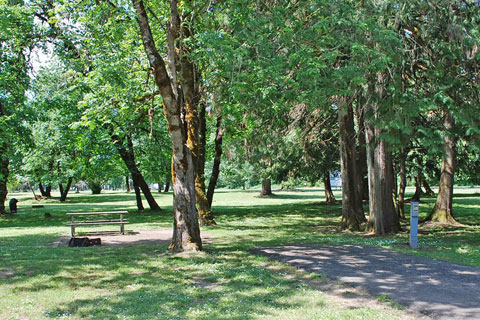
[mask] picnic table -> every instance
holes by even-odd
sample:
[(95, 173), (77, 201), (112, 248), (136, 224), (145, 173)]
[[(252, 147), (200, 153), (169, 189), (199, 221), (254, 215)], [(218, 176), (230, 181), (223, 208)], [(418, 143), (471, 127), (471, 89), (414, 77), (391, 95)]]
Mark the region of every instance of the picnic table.
[[(123, 215), (128, 213), (128, 211), (107, 211), (103, 212), (77, 212), (65, 213), (71, 217), (72, 221), (66, 224), (71, 227), (71, 234), (74, 239), (75, 235), (75, 228), (78, 226), (101, 225), (120, 225), (120, 233), (123, 234), (125, 233), (124, 225), (129, 223), (128, 220), (124, 219)], [(119, 219), (88, 220), (84, 220), (76, 221), (75, 218), (82, 217), (100, 216), (101, 215), (119, 215)]]

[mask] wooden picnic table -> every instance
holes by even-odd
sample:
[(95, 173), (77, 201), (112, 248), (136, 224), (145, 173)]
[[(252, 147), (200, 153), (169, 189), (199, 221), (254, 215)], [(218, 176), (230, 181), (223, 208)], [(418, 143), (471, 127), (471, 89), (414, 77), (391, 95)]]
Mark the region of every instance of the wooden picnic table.
[[(72, 217), (72, 221), (66, 224), (71, 227), (71, 233), (72, 237), (75, 237), (75, 229), (77, 226), (100, 225), (116, 225), (114, 224), (120, 225), (120, 233), (123, 234), (125, 233), (124, 225), (129, 223), (128, 220), (124, 219), (123, 215), (128, 213), (128, 211), (106, 211), (102, 212), (77, 212), (65, 213)], [(101, 215), (119, 215), (119, 219), (114, 219), (92, 220), (87, 220), (75, 221), (75, 217), (84, 216), (99, 216)]]

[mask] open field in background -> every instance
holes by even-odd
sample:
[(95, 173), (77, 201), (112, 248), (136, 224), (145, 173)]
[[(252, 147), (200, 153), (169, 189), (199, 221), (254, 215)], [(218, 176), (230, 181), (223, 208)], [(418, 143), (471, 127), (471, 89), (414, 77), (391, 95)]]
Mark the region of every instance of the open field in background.
[[(480, 188), (455, 188), (454, 215), (465, 227), (454, 229), (439, 228), (427, 231), (422, 229), (419, 239), (420, 249), (416, 251), (408, 250), (408, 232), (384, 238), (366, 236), (362, 233), (337, 232), (341, 209), (340, 205), (322, 205), (323, 189), (305, 189), (294, 191), (277, 191), (275, 196), (266, 198), (258, 197), (258, 191), (234, 191), (220, 190), (215, 194), (214, 207), (218, 227), (201, 228), (215, 239), (205, 246), (205, 252), (197, 256), (175, 255), (168, 253), (166, 245), (146, 245), (126, 247), (66, 248), (47, 247), (62, 234), (68, 234), (69, 228), (64, 224), (70, 220), (64, 213), (74, 211), (115, 210), (130, 210), (128, 230), (172, 228), (172, 194), (154, 194), (163, 211), (136, 213), (134, 193), (72, 194), (64, 204), (55, 199), (40, 201), (44, 208), (32, 209), (31, 193), (9, 195), (19, 199), (19, 214), (7, 219), (0, 219), (0, 319), (79, 318), (109, 319), (118, 318), (147, 319), (389, 319), (401, 317), (404, 311), (396, 308), (379, 308), (372, 306), (350, 308), (341, 306), (301, 279), (310, 275), (301, 275), (284, 265), (248, 253), (249, 249), (259, 246), (270, 246), (295, 242), (335, 244), (354, 243), (380, 246), (472, 266), (480, 266)], [(432, 208), (435, 198), (422, 198), (421, 213), (424, 217)], [(91, 230), (111, 230), (117, 227), (107, 226)], [(44, 212), (50, 212), (53, 218), (45, 219)], [(334, 196), (341, 198), (338, 189)]]

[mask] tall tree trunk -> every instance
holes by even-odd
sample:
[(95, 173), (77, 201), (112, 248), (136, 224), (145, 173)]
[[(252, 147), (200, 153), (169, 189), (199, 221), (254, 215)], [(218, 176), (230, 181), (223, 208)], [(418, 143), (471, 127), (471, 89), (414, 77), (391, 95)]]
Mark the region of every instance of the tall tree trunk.
[(399, 164), (400, 168), (399, 172), (400, 180), (398, 192), (398, 198), (397, 209), (398, 215), (400, 219), (406, 219), (404, 207), (405, 203), (406, 178), (406, 152), (403, 148), (400, 158)]
[(6, 156), (7, 143), (2, 143), (0, 146), (1, 146), (0, 151), (0, 214), (5, 214), (5, 203), (8, 191), (7, 188), (8, 179), (9, 175), (9, 161)]
[(339, 97), (337, 101), (339, 129), (339, 141), (341, 164), (342, 192), (342, 218), (341, 225), (342, 229), (360, 230), (361, 226), (366, 220), (363, 210), (362, 203), (362, 199), (359, 188), (359, 177), (357, 165), (357, 160), (355, 140), (356, 132), (355, 134), (352, 104), (346, 102), (345, 97)]
[(53, 197), (51, 195), (52, 186), (51, 185), (47, 185), (45, 189), (45, 196), (49, 198)]
[[(184, 97), (183, 103), (172, 89), (177, 86), (168, 75), (165, 64), (156, 47), (151, 31), (146, 11), (142, 0), (132, 0), (138, 17), (137, 21), (140, 29), (145, 50), (150, 63), (156, 84), (163, 98), (164, 110), (173, 147), (173, 165), (172, 175), (174, 194), (174, 227), (172, 241), (169, 248), (174, 251), (195, 251), (203, 249), (195, 203), (195, 173), (192, 155), (192, 143), (193, 137), (189, 136), (181, 116), (181, 110), (185, 107), (188, 116), (192, 116), (189, 111), (192, 106), (188, 90), (194, 88), (188, 88), (189, 79), (184, 77), (188, 75), (184, 73), (181, 80)], [(171, 0), (171, 19), (168, 31), (175, 35), (180, 25), (176, 0)], [(188, 68), (188, 65), (182, 65), (182, 68)]]
[[(400, 231), (400, 225), (398, 215), (395, 209), (393, 201), (393, 192), (394, 188), (393, 175), (393, 159), (392, 154), (384, 140), (380, 138), (383, 131), (379, 128), (374, 128), (371, 121), (366, 121), (366, 127), (367, 159), (368, 166), (369, 188), (369, 213), (368, 229), (374, 232), (378, 235), (383, 235)], [(379, 99), (382, 99), (383, 83), (383, 74), (378, 73), (378, 81), (375, 89)], [(376, 102), (371, 102), (368, 105), (375, 118), (378, 119), (378, 106)]]
[[(369, 182), (370, 189), (369, 196), (369, 205), (370, 209), (369, 222), (369, 229), (379, 235), (383, 235), (400, 231), (399, 218), (394, 206), (392, 193), (393, 185), (392, 154), (387, 148), (385, 141), (381, 140), (370, 140), (379, 136), (379, 131), (377, 128), (375, 136), (370, 135), (368, 145), (374, 144), (372, 147), (367, 146), (369, 157), (368, 156)], [(373, 128), (366, 131), (373, 132)]]
[(218, 114), (216, 124), (215, 151), (212, 172), (208, 186), (207, 197), (210, 207), (212, 206), (214, 192), (218, 179), (220, 172), (220, 167), (222, 152), (223, 130), (221, 126), (222, 120), (222, 116)]
[(133, 180), (133, 185), (136, 198), (136, 202), (138, 211), (144, 211), (144, 207), (142, 201), (140, 190), (140, 189), (136, 180), (135, 179), (131, 179)]
[(126, 176), (125, 177), (126, 191), (127, 193), (131, 192), (130, 187), (129, 177), (128, 175)]
[(170, 186), (170, 180), (168, 180), (165, 185), (164, 192), (165, 193), (169, 192)]
[(271, 179), (263, 179), (262, 183), (262, 187), (261, 194), (263, 196), (271, 196), (272, 194), (271, 183)]
[(60, 195), (61, 197), (64, 192), (64, 188), (62, 183), (59, 183), (59, 189)]
[(357, 158), (357, 168), (358, 176), (357, 181), (358, 185), (357, 187), (362, 198), (362, 200), (368, 200), (369, 193), (368, 188), (367, 156), (365, 134), (365, 113), (363, 109), (364, 105), (363, 98), (359, 98), (356, 109), (356, 116), (358, 128), (357, 135), (357, 143), (358, 147)]
[(324, 173), (323, 181), (324, 183), (325, 201), (327, 203), (335, 203), (336, 199), (335, 199), (331, 186), (330, 177), (330, 173), (327, 169)]
[(73, 178), (71, 177), (69, 177), (65, 189), (63, 189), (63, 185), (61, 184), (60, 183), (61, 189), (61, 194), (60, 201), (62, 202), (66, 201), (68, 193), (70, 189), (73, 182)]
[(455, 123), (453, 116), (449, 112), (445, 112), (444, 126), (446, 133), (444, 139), (444, 154), (442, 158), (441, 173), (440, 183), (436, 203), (432, 211), (429, 215), (426, 220), (434, 222), (453, 224), (457, 223), (457, 222), (453, 215), (452, 206), (453, 198), (454, 178), (456, 155), (455, 146), (456, 142), (454, 138), (451, 134)]
[(198, 128), (198, 132), (197, 136), (199, 137), (198, 142), (197, 152), (194, 152), (195, 157), (194, 158), (196, 165), (196, 177), (195, 181), (196, 197), (196, 203), (199, 216), (201, 220), (201, 225), (205, 225), (209, 226), (216, 225), (216, 223), (213, 218), (210, 205), (208, 201), (205, 189), (204, 177), (205, 157), (206, 133), (206, 122), (205, 105), (200, 103), (200, 108)]
[[(6, 141), (2, 141), (0, 144), (0, 214), (5, 214), (5, 203), (8, 191), (7, 186), (9, 174), (9, 166), (8, 149), (8, 145)], [(0, 97), (0, 120), (5, 116), (5, 112), (3, 106), (3, 100), (2, 102), (3, 97)], [(0, 137), (1, 135), (5, 125), (0, 125)], [(2, 124), (4, 123), (2, 120)]]

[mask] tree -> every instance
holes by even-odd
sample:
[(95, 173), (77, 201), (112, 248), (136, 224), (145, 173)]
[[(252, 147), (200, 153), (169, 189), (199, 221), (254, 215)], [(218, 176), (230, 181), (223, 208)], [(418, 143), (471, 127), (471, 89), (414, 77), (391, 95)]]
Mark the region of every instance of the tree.
[[(192, 153), (198, 138), (193, 135), (196, 130), (192, 122), (196, 116), (196, 105), (194, 105), (194, 66), (188, 55), (188, 43), (183, 42), (190, 38), (191, 16), (180, 17), (178, 12), (177, 1), (171, 0), (171, 13), (168, 34), (179, 42), (181, 73), (179, 78), (176, 69), (176, 61), (170, 61), (170, 77), (167, 71), (166, 65), (158, 50), (154, 40), (146, 10), (142, 0), (132, 0), (134, 5), (143, 42), (148, 59), (151, 66), (155, 81), (162, 97), (173, 148), (173, 170), (172, 175), (174, 194), (174, 231), (170, 248), (174, 251), (195, 251), (203, 249), (195, 204), (195, 173)], [(182, 88), (178, 90), (176, 81), (173, 81), (178, 77)], [(186, 111), (185, 121), (181, 116), (182, 110)], [(171, 57), (175, 55), (171, 52), (175, 48), (170, 48)], [(178, 98), (183, 93), (183, 99)], [(185, 5), (191, 5), (187, 1)]]
[(23, 106), (26, 97), (25, 93), (28, 88), (29, 83), (28, 74), (28, 54), (33, 45), (33, 41), (37, 36), (37, 32), (33, 22), (32, 10), (29, 6), (24, 4), (23, 1), (10, 1), (8, 4), (4, 2), (0, 3), (0, 44), (1, 48), (0, 53), (0, 214), (5, 214), (5, 200), (8, 192), (7, 185), (10, 172), (9, 165), (15, 153), (15, 145), (19, 145), (23, 137), (21, 133), (23, 132), (21, 121)]

